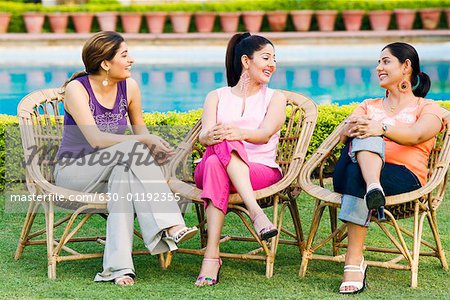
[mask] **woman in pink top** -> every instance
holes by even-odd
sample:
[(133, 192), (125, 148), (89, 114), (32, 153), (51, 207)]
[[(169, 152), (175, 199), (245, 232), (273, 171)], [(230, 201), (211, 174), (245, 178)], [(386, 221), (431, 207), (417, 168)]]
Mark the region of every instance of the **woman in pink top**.
[(348, 224), (348, 246), (345, 260), (344, 277), (340, 289), (341, 294), (352, 294), (362, 292), (366, 286), (366, 268), (363, 256), (364, 243), (371, 215), (375, 214), (380, 221), (384, 219), (385, 196), (405, 193), (419, 188), (426, 183), (428, 159), (436, 137), (442, 127), (442, 110), (434, 101), (424, 99), (431, 85), (429, 77), (421, 71), (418, 54), (410, 44), (396, 42), (385, 46), (381, 53), (376, 70), (381, 86), (386, 89), (386, 98), (369, 99), (360, 104), (355, 110), (341, 133), (341, 141), (347, 144), (342, 152), (334, 173), (334, 189), (343, 194), (339, 218)]
[(218, 274), (222, 263), (219, 256), (219, 242), (228, 202), (230, 191), (239, 193), (249, 211), (255, 229), (263, 240), (267, 240), (279, 233), (259, 206), (254, 195), (254, 191), (272, 185), (281, 179), (282, 175), (280, 169), (275, 161), (279, 132), (285, 120), (286, 97), (282, 93), (266, 87), (276, 69), (276, 64), (273, 44), (264, 37), (245, 33), (234, 35), (229, 42), (226, 55), (226, 67), (228, 86), (210, 92), (205, 101), (202, 119), (202, 129), (199, 140), (206, 147), (206, 151), (195, 171), (195, 181), (198, 187), (203, 189), (202, 196), (205, 202), (208, 225), (208, 241), (200, 273), (195, 284), (200, 286), (217, 284), (219, 278)]

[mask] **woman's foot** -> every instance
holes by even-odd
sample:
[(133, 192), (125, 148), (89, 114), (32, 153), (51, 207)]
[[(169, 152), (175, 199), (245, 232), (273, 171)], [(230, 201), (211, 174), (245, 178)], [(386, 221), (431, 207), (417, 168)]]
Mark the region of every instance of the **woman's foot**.
[(203, 260), (201, 269), (198, 277), (195, 283), (196, 286), (211, 286), (217, 284), (219, 281), (219, 277), (220, 269), (222, 265), (222, 260), (219, 258), (204, 258)]
[(263, 211), (262, 210), (252, 218), (252, 222), (255, 229), (262, 241), (263, 240), (267, 240), (278, 234), (278, 230), (276, 228), (270, 221)]
[(132, 276), (127, 274), (120, 276), (114, 279), (114, 283), (115, 285), (124, 286), (129, 286), (134, 285), (134, 280)]
[(366, 282), (367, 265), (364, 264), (364, 256), (358, 265), (349, 264), (344, 266), (344, 276), (343, 281), (339, 289), (339, 293), (344, 294), (356, 294), (364, 291), (367, 285)]

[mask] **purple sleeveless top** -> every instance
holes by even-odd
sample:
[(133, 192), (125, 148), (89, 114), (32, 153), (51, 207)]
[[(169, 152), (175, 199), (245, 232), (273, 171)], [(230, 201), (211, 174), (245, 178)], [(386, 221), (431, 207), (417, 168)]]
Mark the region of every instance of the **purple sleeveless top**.
[[(127, 127), (127, 120), (128, 106), (126, 86), (126, 80), (119, 82), (117, 88), (117, 93), (114, 107), (111, 109), (105, 107), (98, 102), (94, 94), (87, 75), (75, 79), (84, 86), (89, 96), (89, 106), (97, 127), (102, 131), (117, 134), (123, 134)], [(84, 136), (71, 115), (65, 110), (64, 123), (64, 130), (61, 144), (57, 156), (58, 159), (63, 157), (74, 158), (79, 158), (99, 150), (93, 148), (88, 142)]]

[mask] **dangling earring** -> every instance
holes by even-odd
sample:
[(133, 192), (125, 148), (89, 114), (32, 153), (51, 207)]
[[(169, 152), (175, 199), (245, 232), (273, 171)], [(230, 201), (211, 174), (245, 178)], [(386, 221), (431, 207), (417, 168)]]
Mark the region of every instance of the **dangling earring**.
[(107, 85), (108, 87), (109, 82), (108, 80), (109, 70), (106, 70), (106, 78), (102, 81), (102, 85), (106, 87)]
[(239, 82), (240, 84), (240, 86), (239, 87), (244, 96), (245, 97), (247, 93), (250, 81), (250, 76), (248, 73), (248, 71), (245, 71), (241, 74)]
[(403, 80), (399, 83), (398, 88), (401, 92), (405, 93), (411, 88), (411, 84), (410, 84), (409, 80), (403, 79), (405, 80)]

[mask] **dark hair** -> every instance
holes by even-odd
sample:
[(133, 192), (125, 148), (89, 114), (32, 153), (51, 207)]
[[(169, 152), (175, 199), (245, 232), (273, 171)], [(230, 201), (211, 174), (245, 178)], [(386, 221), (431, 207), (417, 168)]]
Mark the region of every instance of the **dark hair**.
[(226, 56), (226, 61), (225, 61), (228, 86), (232, 87), (238, 84), (242, 71), (241, 56), (246, 55), (251, 59), (255, 51), (258, 51), (268, 44), (273, 46), (272, 42), (262, 36), (254, 35), (247, 32), (244, 33), (238, 33), (233, 36), (230, 40), (227, 47)]
[(105, 60), (112, 60), (117, 53), (119, 49), (122, 42), (124, 42), (124, 39), (119, 33), (111, 31), (102, 31), (95, 34), (90, 38), (86, 42), (83, 47), (82, 52), (82, 58), (85, 69), (84, 71), (77, 72), (73, 74), (69, 80), (65, 82), (64, 87), (71, 81), (79, 77), (89, 74), (97, 74), (101, 67), (101, 63)]
[(420, 63), (418, 54), (415, 48), (407, 43), (399, 42), (395, 42), (387, 45), (381, 50), (388, 49), (392, 55), (396, 57), (400, 62), (400, 63), (404, 63), (408, 58), (411, 62), (412, 71), (411, 78), (411, 85), (413, 88), (413, 95), (420, 97), (425, 97), (427, 94), (431, 86), (431, 81), (428, 75), (420, 70)]

